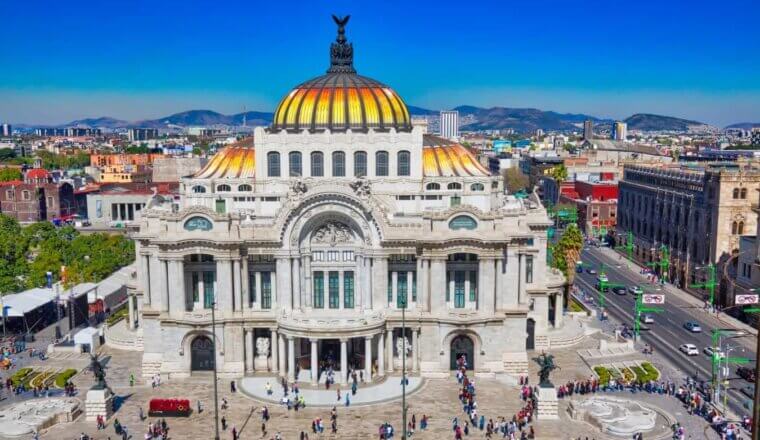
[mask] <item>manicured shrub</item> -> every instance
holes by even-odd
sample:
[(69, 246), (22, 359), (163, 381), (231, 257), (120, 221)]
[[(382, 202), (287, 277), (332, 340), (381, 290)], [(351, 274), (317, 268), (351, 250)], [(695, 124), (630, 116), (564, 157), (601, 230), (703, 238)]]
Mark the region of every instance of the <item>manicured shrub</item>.
[(64, 388), (69, 379), (77, 374), (77, 370), (73, 369), (68, 369), (56, 375), (55, 382), (55, 386), (59, 388)]

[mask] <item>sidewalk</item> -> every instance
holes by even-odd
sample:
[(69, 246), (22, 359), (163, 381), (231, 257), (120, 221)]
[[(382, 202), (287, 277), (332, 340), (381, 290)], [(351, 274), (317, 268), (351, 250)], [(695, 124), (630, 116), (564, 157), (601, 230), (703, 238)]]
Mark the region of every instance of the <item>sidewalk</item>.
[[(663, 289), (666, 293), (674, 295), (683, 301), (688, 303), (698, 310), (704, 315), (713, 320), (717, 327), (728, 327), (740, 329), (746, 331), (751, 334), (757, 336), (758, 332), (757, 329), (727, 314), (722, 313), (717, 316), (704, 310), (704, 301), (670, 284), (664, 284)], [(607, 247), (603, 247), (598, 250), (605, 256), (616, 261), (626, 267), (634, 273), (634, 275), (640, 277), (644, 282), (648, 279), (639, 272), (645, 268), (636, 262), (631, 261), (626, 258), (618, 259), (621, 254)]]

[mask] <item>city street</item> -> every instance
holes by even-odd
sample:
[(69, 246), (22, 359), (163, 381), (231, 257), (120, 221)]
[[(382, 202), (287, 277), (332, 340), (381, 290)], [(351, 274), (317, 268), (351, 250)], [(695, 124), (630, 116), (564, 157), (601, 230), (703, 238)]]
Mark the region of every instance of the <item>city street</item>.
[[(654, 324), (642, 324), (641, 339), (642, 344), (648, 344), (683, 372), (709, 382), (711, 378), (711, 360), (702, 350), (712, 345), (712, 329), (728, 327), (699, 307), (679, 297), (661, 290), (666, 296), (663, 312), (654, 314)], [(589, 274), (587, 269), (592, 268), (599, 272), (602, 264), (611, 284), (623, 284), (626, 289), (626, 295), (618, 295), (610, 289), (605, 293), (605, 306), (610, 318), (632, 327), (634, 311), (635, 298), (627, 288), (636, 285), (641, 286), (645, 292), (654, 293), (657, 287), (647, 282), (646, 277), (628, 268), (625, 260), (618, 260), (599, 248), (590, 247), (583, 251), (581, 257), (585, 271), (576, 275), (575, 285), (587, 292), (593, 293), (598, 305), (597, 274)], [(739, 415), (746, 414), (751, 406), (751, 391), (748, 396), (740, 390), (746, 387), (745, 392), (752, 390), (752, 385), (735, 374), (736, 366), (731, 366), (730, 371), (728, 402), (730, 409)], [(729, 357), (745, 357), (754, 360), (755, 356), (754, 350), (750, 348), (753, 344), (752, 337), (724, 340), (722, 347), (725, 352), (727, 346), (737, 347), (729, 352)], [(679, 350), (679, 346), (685, 343), (695, 344), (700, 352), (697, 356), (688, 356)], [(692, 333), (683, 326), (688, 321), (697, 322), (703, 330), (699, 333)]]

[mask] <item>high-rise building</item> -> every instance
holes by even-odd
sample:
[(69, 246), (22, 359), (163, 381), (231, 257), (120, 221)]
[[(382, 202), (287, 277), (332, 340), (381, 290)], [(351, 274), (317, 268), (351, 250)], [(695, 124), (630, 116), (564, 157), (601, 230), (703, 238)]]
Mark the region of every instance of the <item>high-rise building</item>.
[(158, 129), (152, 128), (131, 128), (128, 132), (129, 141), (141, 141), (154, 139), (158, 137)]
[(102, 130), (97, 128), (72, 127), (71, 127), (64, 130), (66, 131), (65, 135), (70, 137), (93, 136), (99, 136), (102, 134)]
[(751, 138), (751, 144), (754, 146), (760, 146), (760, 127), (756, 127), (752, 129)]
[(593, 138), (593, 121), (591, 120), (586, 120), (585, 122), (584, 120), (584, 125), (583, 136), (584, 140), (592, 140)]
[(10, 124), (4, 123), (0, 128), (0, 135), (5, 136), (11, 136), (12, 134), (12, 127)]
[(540, 128), (539, 128), (535, 130), (535, 135), (538, 139), (539, 138), (544, 135), (544, 130)]
[(459, 135), (459, 115), (458, 111), (440, 111), (440, 131), (441, 137), (452, 140), (458, 139)]
[(627, 123), (620, 121), (616, 121), (612, 127), (612, 139), (618, 141), (625, 141), (627, 134)]
[(36, 128), (34, 133), (38, 136), (65, 136), (68, 129), (62, 128)]

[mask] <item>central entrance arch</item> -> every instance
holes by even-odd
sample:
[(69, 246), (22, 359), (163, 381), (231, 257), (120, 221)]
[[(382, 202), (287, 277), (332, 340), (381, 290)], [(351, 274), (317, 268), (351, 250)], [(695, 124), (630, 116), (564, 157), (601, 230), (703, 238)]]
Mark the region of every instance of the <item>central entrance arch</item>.
[(451, 341), (450, 350), (450, 370), (458, 370), (458, 360), (463, 357), (466, 361), (466, 370), (473, 370), (475, 362), (474, 355), (474, 343), (470, 337), (463, 335), (458, 335)]
[(191, 342), (191, 370), (196, 371), (208, 371), (213, 370), (215, 360), (213, 343), (210, 338), (203, 336), (198, 336)]

